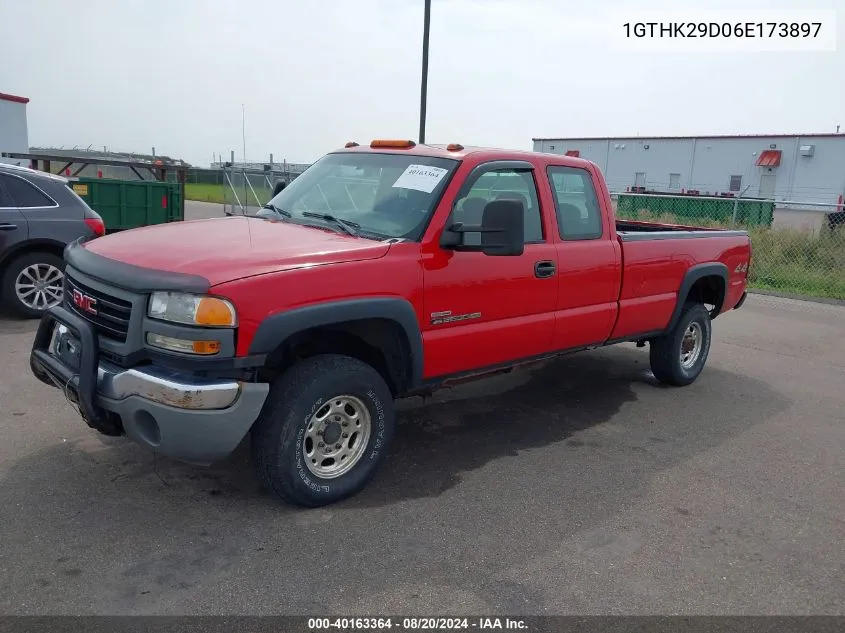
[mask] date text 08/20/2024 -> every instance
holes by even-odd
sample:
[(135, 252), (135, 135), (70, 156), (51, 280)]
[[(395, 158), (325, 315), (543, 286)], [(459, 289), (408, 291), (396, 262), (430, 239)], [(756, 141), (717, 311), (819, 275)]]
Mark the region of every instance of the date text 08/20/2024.
[(404, 617), (400, 618), (384, 617), (357, 617), (353, 618), (308, 618), (308, 631), (330, 630), (348, 631), (365, 630), (388, 631), (392, 629), (403, 630), (469, 630), (473, 629), (486, 630), (526, 630), (527, 626), (524, 620), (520, 619), (489, 617), (468, 618), (464, 617), (455, 618), (437, 617)]

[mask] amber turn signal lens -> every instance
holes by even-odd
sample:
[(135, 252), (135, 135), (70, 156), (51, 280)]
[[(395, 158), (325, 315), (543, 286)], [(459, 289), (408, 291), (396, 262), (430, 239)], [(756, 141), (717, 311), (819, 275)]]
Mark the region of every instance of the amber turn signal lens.
[(198, 325), (219, 326), (235, 326), (235, 314), (230, 304), (223, 300), (213, 297), (203, 297), (198, 304), (195, 316), (195, 321)]
[(193, 349), (194, 353), (207, 355), (219, 353), (220, 349), (220, 341), (193, 341)]

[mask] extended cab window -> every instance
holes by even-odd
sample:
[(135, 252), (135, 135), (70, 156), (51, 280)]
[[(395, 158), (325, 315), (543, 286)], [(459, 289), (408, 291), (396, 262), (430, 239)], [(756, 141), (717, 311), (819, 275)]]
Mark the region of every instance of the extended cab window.
[(550, 166), (547, 170), (555, 202), (560, 237), (565, 240), (598, 239), (603, 233), (601, 208), (589, 172), (579, 168), (556, 166)]
[(57, 204), (50, 198), (24, 179), (5, 174), (0, 174), (0, 184), (11, 198), (13, 206), (21, 208), (46, 207), (53, 207)]
[[(481, 173), (468, 189), (464, 189), (456, 201), (452, 215), (453, 221), (471, 225), (480, 225), (484, 207), (489, 201), (505, 199), (522, 201), (525, 211), (524, 220), (524, 239), (526, 244), (543, 242), (543, 235), (541, 218), (536, 187), (531, 170), (504, 169), (493, 169)], [(480, 244), (481, 235), (477, 233), (464, 234), (465, 244), (476, 245)]]
[[(415, 240), (421, 236), (440, 197), (458, 163), (452, 159), (414, 155), (343, 152), (327, 155), (316, 162), (271, 200), (270, 204), (291, 214), (296, 222), (332, 225), (330, 221), (309, 217), (303, 213), (327, 214), (358, 225), (361, 236), (381, 239), (398, 237)], [(273, 214), (265, 210), (260, 215), (269, 217)]]

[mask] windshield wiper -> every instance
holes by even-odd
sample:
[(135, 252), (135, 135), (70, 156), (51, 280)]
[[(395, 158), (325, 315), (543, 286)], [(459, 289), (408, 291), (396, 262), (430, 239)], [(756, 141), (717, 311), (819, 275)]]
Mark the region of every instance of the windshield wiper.
[(280, 208), (269, 202), (261, 208), (272, 210), (283, 217), (289, 218), (293, 217), (291, 213), (285, 210)]
[(344, 229), (349, 234), (357, 237), (359, 234), (360, 224), (339, 218), (330, 214), (306, 211), (301, 213), (304, 217), (308, 217), (322, 219), (326, 221), (333, 222)]

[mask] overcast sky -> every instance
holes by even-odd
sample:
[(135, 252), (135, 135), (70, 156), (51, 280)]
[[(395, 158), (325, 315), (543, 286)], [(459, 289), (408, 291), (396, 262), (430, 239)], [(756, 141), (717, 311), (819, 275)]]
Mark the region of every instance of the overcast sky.
[[(247, 159), (309, 162), (349, 140), (365, 142), (378, 137), (417, 139), (418, 129), (423, 0), (0, 0), (0, 91), (29, 97), (28, 120), (31, 146), (107, 146), (112, 150), (156, 152), (206, 165), (215, 153), (243, 155), (241, 112), (245, 107)], [(623, 30), (617, 8), (640, 5), (610, 0), (432, 0), (427, 141), (529, 149), (534, 136), (688, 135), (714, 133), (833, 132), (837, 123), (845, 128), (845, 11), (839, 10), (837, 52), (625, 52), (619, 45)], [(842, 0), (746, 0), (739, 2), (692, 0), (654, 1), (644, 6), (684, 7), (690, 11), (737, 6), (764, 15), (762, 7), (835, 9)]]

